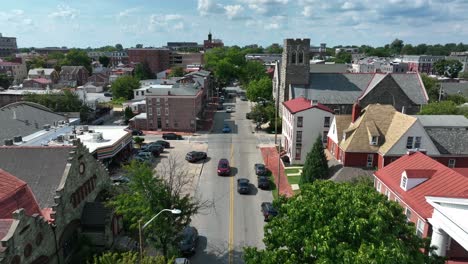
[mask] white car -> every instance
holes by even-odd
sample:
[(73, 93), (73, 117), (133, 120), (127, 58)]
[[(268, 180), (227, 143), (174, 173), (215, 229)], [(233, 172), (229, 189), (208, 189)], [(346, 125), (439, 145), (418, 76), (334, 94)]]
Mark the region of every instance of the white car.
[(234, 111), (233, 107), (229, 106), (227, 107), (226, 108), (226, 113), (232, 113)]

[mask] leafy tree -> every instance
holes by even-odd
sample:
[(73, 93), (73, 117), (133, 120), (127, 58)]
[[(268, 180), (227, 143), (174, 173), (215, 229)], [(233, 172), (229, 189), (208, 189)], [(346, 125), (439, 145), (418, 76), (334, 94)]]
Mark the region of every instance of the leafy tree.
[(117, 51), (117, 48), (113, 46), (108, 45), (106, 46), (101, 47), (95, 50), (98, 50), (96, 51), (107, 52), (112, 52)]
[(352, 55), (350, 53), (342, 51), (337, 54), (335, 58), (335, 63), (351, 63), (352, 59)]
[(254, 101), (258, 101), (258, 98), (263, 98), (267, 100), (270, 100), (272, 96), (272, 82), (270, 78), (265, 76), (260, 79), (256, 80), (255, 79), (249, 82), (247, 89), (246, 95), (249, 100)]
[(123, 51), (123, 47), (122, 44), (116, 44), (115, 47), (117, 51)]
[(124, 111), (124, 118), (126, 123), (128, 124), (129, 120), (135, 116), (135, 115), (130, 107), (127, 106)]
[(169, 75), (169, 77), (183, 77), (185, 73), (184, 74), (184, 69), (182, 67), (178, 66), (173, 66), (171, 69), (171, 71)]
[(85, 104), (83, 104), (80, 109), (80, 123), (85, 124), (87, 124), (91, 119), (93, 112), (93, 110)]
[(453, 95), (448, 95), (446, 98), (446, 100), (454, 102), (456, 105), (460, 105), (466, 103), (467, 101), (467, 100), (463, 95), (459, 94), (451, 94)]
[(279, 44), (275, 43), (265, 48), (264, 51), (265, 53), (280, 54), (283, 52), (283, 49)]
[(60, 61), (64, 59), (65, 58), (65, 54), (61, 52), (53, 52), (47, 55), (48, 60), (49, 59), (52, 59)]
[(441, 60), (434, 63), (434, 67), (436, 71), (439, 75), (442, 75), (450, 78), (454, 78), (458, 77), (459, 72), (463, 69), (463, 65), (460, 61), (456, 60), (447, 60), (443, 59), (445, 60)]
[(51, 109), (55, 112), (81, 112), (83, 108), (83, 102), (79, 99), (78, 95), (68, 90), (64, 90), (60, 93), (42, 94), (33, 94), (35, 93), (26, 94), (24, 100), (40, 104)]
[(416, 235), (414, 224), (408, 223), (400, 205), (392, 201), (388, 201), (386, 197), (378, 193), (374, 189), (363, 184), (337, 183), (330, 181), (317, 180), (312, 184), (301, 185), (301, 193), (288, 199), (282, 198), (274, 202), (279, 213), (265, 227), (265, 249), (258, 249), (254, 247), (245, 248), (244, 261), (249, 264), (298, 263), (375, 263), (379, 264), (390, 263), (444, 263), (443, 259), (435, 255), (427, 255), (419, 249), (424, 248), (430, 251), (427, 239), (423, 239)]
[(100, 63), (105, 67), (107, 67), (108, 66), (110, 62), (110, 58), (106, 56), (99, 56), (98, 61), (99, 59), (99, 63)]
[(0, 87), (5, 88), (3, 89), (8, 89), (12, 83), (13, 79), (5, 74), (0, 74)]
[(454, 102), (450, 101), (442, 101), (438, 102), (433, 102), (423, 106), (421, 111), (418, 113), (421, 115), (454, 115), (458, 114), (458, 110), (457, 106)]
[(429, 98), (429, 101), (434, 102), (438, 101), (440, 90), (439, 92), (440, 83), (436, 80), (438, 79), (432, 78), (430, 77), (425, 74), (420, 74), (422, 80), (427, 93)]
[(414, 45), (409, 44), (405, 44), (402, 49), (401, 52), (401, 54), (408, 55), (416, 55), (416, 51), (414, 47), (412, 46)]
[(33, 59), (26, 61), (27, 70), (38, 68), (43, 68), (47, 65), (46, 64), (45, 60), (41, 57), (34, 57)]
[(216, 66), (214, 70), (214, 75), (221, 86), (224, 87), (231, 83), (234, 79), (235, 80), (238, 75), (238, 69), (235, 65), (230, 62), (228, 58), (224, 58), (216, 64)]
[(139, 136), (133, 138), (133, 139), (135, 143), (136, 144), (141, 147), (141, 145), (144, 141), (145, 139), (142, 137), (137, 137)]
[(303, 168), (300, 180), (301, 184), (309, 183), (313, 182), (318, 179), (324, 179), (328, 178), (329, 174), (329, 169), (327, 159), (324, 152), (323, 144), (321, 136), (318, 136), (315, 142), (310, 151), (307, 155)]
[(403, 43), (403, 41), (398, 39), (395, 39), (390, 45), (390, 49), (392, 50), (394, 54), (400, 54), (404, 46)]
[(91, 65), (92, 60), (91, 59), (84, 50), (72, 49), (66, 54), (66, 57), (61, 61), (60, 66), (84, 66), (88, 71), (90, 73), (92, 72)]
[(128, 185), (129, 191), (116, 196), (109, 204), (118, 213), (124, 216), (124, 225), (134, 232), (138, 232), (138, 223), (141, 219), (143, 223), (148, 221), (157, 213), (166, 208), (176, 208), (181, 210), (181, 214), (175, 215), (168, 213), (164, 213), (160, 215), (149, 225), (143, 231), (143, 235), (145, 239), (156, 248), (162, 250), (163, 255), (167, 257), (172, 249), (177, 248), (177, 239), (178, 235), (185, 226), (190, 223), (191, 217), (197, 213), (200, 208), (203, 208), (204, 204), (187, 194), (186, 190), (191, 184), (192, 176), (177, 158), (170, 156), (158, 165), (158, 174), (153, 175), (153, 169), (147, 164), (134, 161), (125, 167), (128, 176), (131, 180)]
[(113, 97), (118, 98), (124, 98), (129, 100), (133, 99), (134, 95), (133, 90), (140, 88), (140, 83), (138, 79), (134, 77), (130, 76), (122, 76), (117, 79), (117, 80), (113, 82), (111, 88)]
[(163, 256), (143, 256), (142, 262), (140, 262), (140, 255), (136, 252), (125, 252), (121, 253), (113, 252), (106, 252), (99, 256), (94, 256), (92, 264), (127, 264), (131, 263), (150, 264), (170, 264), (174, 263), (173, 259), (166, 261)]
[(139, 48), (143, 48), (143, 44), (136, 44), (136, 46), (134, 47)]
[(146, 60), (144, 60), (144, 61), (136, 66), (135, 71), (135, 76), (138, 80), (153, 79), (156, 77), (152, 70), (151, 69), (148, 61)]
[(245, 86), (251, 81), (260, 79), (267, 76), (265, 68), (262, 63), (261, 63), (257, 61), (248, 61), (241, 69), (239, 79), (241, 83)]

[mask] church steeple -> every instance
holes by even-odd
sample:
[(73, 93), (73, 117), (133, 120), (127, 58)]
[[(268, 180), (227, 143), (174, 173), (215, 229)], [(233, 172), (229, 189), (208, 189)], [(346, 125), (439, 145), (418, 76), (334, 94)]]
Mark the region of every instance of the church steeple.
[(208, 41), (211, 42), (212, 42), (212, 36), (211, 31), (210, 29), (208, 36)]

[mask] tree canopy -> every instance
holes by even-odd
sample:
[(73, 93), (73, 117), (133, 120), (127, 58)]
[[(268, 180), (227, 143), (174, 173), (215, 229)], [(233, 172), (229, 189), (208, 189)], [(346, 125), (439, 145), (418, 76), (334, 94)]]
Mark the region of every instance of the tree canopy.
[(141, 263), (140, 260), (140, 255), (136, 252), (124, 252), (120, 253), (114, 252), (106, 252), (98, 256), (94, 256), (92, 264), (127, 264), (131, 263), (150, 264), (171, 264), (175, 262), (172, 259), (167, 262), (163, 256), (143, 256)]
[(343, 52), (340, 52), (336, 55), (335, 60), (334, 58), (335, 63), (351, 63), (352, 59), (352, 55), (350, 53), (342, 51)]
[(439, 90), (440, 84), (437, 79), (433, 78), (430, 77), (425, 74), (420, 74), (422, 80), (429, 98), (430, 103), (431, 102), (435, 102), (439, 100)]
[(13, 79), (5, 74), (0, 74), (0, 87), (5, 88), (3, 89), (8, 89), (12, 83), (13, 81)]
[(71, 49), (66, 55), (64, 59), (60, 62), (60, 66), (83, 66), (87, 69), (89, 73), (92, 73), (91, 62), (92, 62), (91, 58), (87, 55), (86, 51), (77, 49)]
[(128, 100), (130, 100), (134, 98), (134, 92), (133, 90), (140, 88), (140, 83), (138, 79), (134, 77), (130, 76), (123, 76), (118, 78), (112, 83), (112, 84), (111, 88), (113, 97), (116, 98), (124, 98)]
[(106, 56), (99, 56), (98, 61), (99, 59), (99, 63), (100, 63), (104, 66), (102, 67), (106, 67), (108, 66), (110, 62), (110, 58)]
[(134, 75), (138, 80), (153, 79), (156, 77), (152, 70), (151, 69), (148, 61), (146, 60), (144, 60), (144, 61), (136, 66)]
[(265, 227), (265, 249), (250, 247), (245, 249), (244, 259), (247, 264), (264, 264), (283, 263), (287, 264), (302, 263), (405, 263), (445, 263), (440, 257), (427, 255), (419, 249), (427, 247), (427, 240), (423, 240), (416, 234), (414, 224), (408, 223), (400, 205), (395, 202), (387, 200), (387, 198), (364, 184), (338, 183), (327, 181), (318, 180), (311, 184), (301, 185), (301, 192), (289, 199), (282, 198), (274, 202), (279, 214), (270, 221)]
[(122, 44), (118, 43), (120, 44), (116, 44), (115, 47), (117, 51), (123, 51), (123, 47)]
[(179, 66), (173, 66), (171, 69), (171, 71), (169, 75), (169, 77), (183, 77), (185, 73), (183, 67)]
[(452, 78), (456, 78), (463, 67), (463, 65), (460, 61), (456, 60), (447, 60), (443, 59), (434, 63), (434, 67), (437, 73), (438, 74), (447, 77)]
[(272, 82), (270, 78), (266, 76), (265, 76), (260, 79), (254, 79), (252, 80), (248, 83), (246, 95), (249, 100), (254, 101), (258, 101), (258, 98), (262, 98), (268, 100), (272, 99)]
[(262, 63), (261, 63), (257, 61), (247, 61), (243, 67), (241, 69), (239, 73), (239, 79), (242, 85), (248, 85), (250, 81), (262, 79), (263, 77), (267, 77), (266, 70)]
[(315, 141), (315, 142), (310, 151), (307, 155), (302, 171), (301, 178), (300, 180), (301, 184), (307, 183), (311, 183), (318, 179), (327, 179), (329, 175), (329, 169), (327, 159), (325, 155), (321, 136), (318, 136)]
[(421, 111), (418, 113), (421, 115), (454, 115), (459, 114), (459, 109), (458, 109), (456, 104), (452, 101), (442, 101), (438, 102), (433, 102), (423, 106)]

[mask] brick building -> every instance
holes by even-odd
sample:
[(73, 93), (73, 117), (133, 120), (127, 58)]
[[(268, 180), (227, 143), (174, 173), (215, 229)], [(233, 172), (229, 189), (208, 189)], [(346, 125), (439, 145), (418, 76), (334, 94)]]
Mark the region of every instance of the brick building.
[(127, 50), (129, 61), (132, 63), (142, 63), (145, 61), (147, 61), (153, 73), (155, 74), (164, 70), (168, 69), (170, 66), (170, 50), (163, 48), (133, 48)]
[(224, 47), (224, 44), (221, 39), (213, 39), (212, 36), (211, 32), (209, 32), (207, 40), (204, 40), (203, 46), (205, 51), (209, 49), (211, 49), (217, 47)]
[[(13, 78), (13, 83), (16, 84), (21, 84), (23, 81), (27, 76), (28, 72), (27, 73), (27, 68), (25, 63), (9, 62), (1, 61), (0, 59), (0, 74), (5, 74), (8, 76)], [(9, 87), (5, 87), (3, 88), (7, 88)]]
[(83, 66), (63, 66), (61, 67), (60, 76), (60, 82), (59, 80), (60, 85), (68, 87), (75, 87), (83, 85), (88, 81), (89, 73), (87, 69)]
[(127, 64), (130, 62), (129, 57), (126, 51), (117, 51), (107, 52), (91, 51), (87, 53), (89, 57), (93, 59), (95, 61), (99, 61), (99, 57), (107, 57), (110, 59), (109, 66), (116, 66), (120, 64)]
[(404, 55), (402, 58), (402, 62), (408, 63), (408, 71), (425, 73), (428, 74), (435, 74), (435, 70), (433, 66), (434, 63), (441, 60), (445, 59), (445, 56), (420, 55)]
[(15, 54), (16, 53), (18, 48), (17, 47), (16, 37), (4, 37), (0, 32), (0, 58), (5, 57), (11, 56)]

